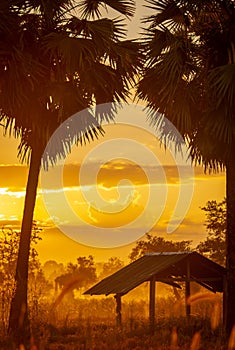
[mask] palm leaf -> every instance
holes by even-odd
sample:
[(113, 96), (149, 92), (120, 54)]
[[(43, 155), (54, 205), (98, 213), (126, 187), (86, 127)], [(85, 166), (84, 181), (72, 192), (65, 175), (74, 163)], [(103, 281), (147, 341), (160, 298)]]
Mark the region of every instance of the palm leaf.
[(104, 134), (104, 131), (98, 123), (96, 119), (89, 109), (81, 111), (76, 117), (75, 115), (68, 119), (56, 131), (56, 132), (47, 144), (47, 146), (42, 159), (44, 169), (47, 169), (49, 164), (55, 165), (58, 160), (66, 157), (71, 151), (72, 146), (79, 143), (82, 145), (95, 139)]
[(35, 10), (40, 13), (47, 22), (51, 22), (54, 19), (62, 14), (64, 14), (73, 6), (74, 0), (28, 0), (27, 3), (28, 7), (35, 11)]
[(76, 35), (81, 35), (85, 37), (89, 37), (92, 38), (100, 36), (102, 37), (104, 41), (109, 41), (115, 39), (119, 39), (125, 35), (125, 31), (123, 21), (122, 19), (115, 19), (111, 20), (106, 18), (90, 21), (86, 19), (80, 19), (73, 16), (71, 20), (70, 20), (68, 24), (68, 28), (72, 30)]
[(82, 13), (82, 17), (86, 18), (89, 17), (95, 18), (96, 17), (100, 17), (101, 15), (101, 7), (106, 8), (107, 6), (128, 17), (132, 17), (134, 15), (135, 7), (135, 2), (132, 0), (83, 0), (79, 5), (80, 8)]
[(135, 83), (135, 79), (139, 73), (143, 66), (144, 60), (144, 56), (142, 53), (142, 44), (136, 41), (132, 40), (127, 40), (123, 41), (119, 41), (112, 44), (110, 50), (109, 54), (107, 58), (111, 66), (117, 70), (122, 77), (123, 80), (126, 87), (129, 88), (129, 85), (133, 86)]
[(203, 165), (205, 168), (205, 170), (218, 172), (216, 171), (223, 170), (225, 164), (224, 159), (230, 156), (230, 151), (228, 147), (224, 143), (219, 141), (213, 134), (208, 135), (208, 131), (203, 126), (196, 130), (194, 134), (191, 138), (189, 144), (190, 154), (195, 164)]
[(160, 1), (156, 0), (145, 0), (150, 5), (145, 5), (146, 7), (151, 9), (155, 11), (156, 15), (149, 16), (144, 18), (143, 23), (151, 23), (150, 27), (155, 27), (161, 24), (164, 24), (173, 30), (177, 30), (183, 26), (189, 26), (189, 19), (185, 7), (179, 1), (169, 0), (164, 0)]
[(65, 65), (67, 74), (71, 74), (77, 71), (82, 70), (91, 62), (95, 61), (97, 57), (97, 48), (93, 45), (92, 41), (87, 39), (83, 38), (70, 37), (64, 33), (51, 33), (44, 37), (44, 43), (45, 51), (51, 55), (51, 59), (56, 59), (58, 65), (59, 62), (62, 61), (61, 63)]
[(210, 89), (210, 94), (212, 94), (212, 97), (215, 104), (216, 108), (219, 108), (223, 104), (228, 104), (230, 108), (234, 108), (235, 102), (235, 64), (228, 64), (221, 66), (215, 68), (209, 72), (209, 79), (208, 84), (211, 88)]
[(110, 102), (114, 101), (119, 102), (123, 99), (124, 101), (129, 94), (129, 90), (125, 87), (124, 82), (121, 75), (118, 71), (104, 64), (98, 62), (92, 66), (81, 74), (81, 80), (83, 85), (85, 89), (91, 91), (95, 99), (97, 104), (101, 104)]
[(160, 58), (161, 53), (169, 51), (170, 48), (174, 48), (176, 44), (177, 37), (171, 33), (167, 27), (161, 26), (161, 28), (159, 29), (153, 29), (149, 28), (145, 30), (144, 37), (143, 39), (146, 44), (146, 49), (148, 53), (148, 61), (147, 61), (149, 66), (153, 65), (159, 61), (159, 56)]
[(135, 11), (135, 1), (133, 0), (105, 0), (104, 3), (111, 8), (116, 10), (118, 12), (128, 17), (132, 17), (134, 15)]

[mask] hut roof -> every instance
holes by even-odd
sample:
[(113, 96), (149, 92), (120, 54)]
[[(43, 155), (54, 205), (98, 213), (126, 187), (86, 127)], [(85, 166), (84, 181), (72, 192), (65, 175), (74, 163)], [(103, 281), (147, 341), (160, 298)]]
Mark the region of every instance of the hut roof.
[(106, 294), (104, 295), (115, 294), (124, 295), (142, 283), (150, 280), (154, 277), (156, 281), (158, 281), (172, 285), (180, 288), (177, 282), (186, 280), (188, 265), (190, 272), (190, 281), (194, 281), (215, 292), (223, 292), (223, 278), (226, 273), (226, 269), (216, 263), (196, 252), (163, 252), (161, 253), (149, 253), (102, 280), (86, 291), (84, 294), (97, 295)]

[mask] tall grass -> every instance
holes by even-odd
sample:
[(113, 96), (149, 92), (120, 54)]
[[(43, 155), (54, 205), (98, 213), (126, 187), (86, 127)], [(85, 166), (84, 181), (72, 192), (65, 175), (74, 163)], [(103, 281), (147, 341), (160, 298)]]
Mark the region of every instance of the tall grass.
[[(187, 301), (191, 306), (192, 317), (187, 321), (185, 317), (185, 303), (183, 291), (177, 294), (168, 291), (164, 298), (164, 290), (157, 294), (156, 303), (156, 318), (155, 331), (150, 333), (148, 315), (149, 310), (148, 297), (148, 290), (144, 287), (139, 291), (137, 290), (122, 298), (122, 327), (117, 327), (115, 315), (116, 304), (114, 297), (90, 297), (77, 293), (73, 293), (72, 287), (68, 286), (59, 292), (44, 297), (38, 288), (30, 289), (29, 306), (32, 336), (30, 350), (108, 350), (177, 350), (181, 349), (196, 350), (230, 350), (235, 349), (235, 328), (227, 341), (224, 335), (221, 323), (222, 319), (221, 296), (208, 292), (197, 291)], [(6, 317), (0, 317), (1, 331), (0, 349), (5, 350), (9, 349), (15, 350), (8, 341), (6, 334)], [(0, 310), (5, 313), (8, 304)], [(23, 344), (19, 350), (25, 350)]]
[[(230, 350), (235, 349), (235, 328), (232, 333), (230, 339), (226, 341), (221, 324), (221, 299), (209, 293), (198, 293), (188, 300), (192, 308), (192, 316), (187, 323), (184, 313), (185, 306), (183, 300), (177, 300), (172, 296), (157, 298), (156, 309), (156, 319), (155, 332), (151, 333), (149, 329), (148, 312), (148, 300), (131, 300), (123, 298), (122, 311), (123, 323), (121, 328), (116, 326), (115, 313), (115, 301), (113, 297), (102, 298), (86, 297), (74, 298), (69, 294), (65, 294), (63, 298), (47, 301), (40, 301), (37, 306), (30, 304), (32, 333), (31, 346), (30, 350), (129, 350), (177, 350), (181, 349), (196, 350)], [(7, 342), (6, 334), (2, 331), (2, 339), (0, 343), (0, 350), (14, 349)], [(18, 350), (25, 350), (23, 346)], [(55, 304), (55, 300), (60, 301)]]

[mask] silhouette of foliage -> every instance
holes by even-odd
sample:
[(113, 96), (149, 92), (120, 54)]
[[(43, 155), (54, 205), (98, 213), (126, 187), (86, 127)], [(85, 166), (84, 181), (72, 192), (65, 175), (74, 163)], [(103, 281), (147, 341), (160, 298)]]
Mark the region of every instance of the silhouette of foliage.
[(102, 278), (104, 278), (112, 274), (117, 271), (123, 267), (124, 267), (124, 262), (117, 257), (111, 257), (107, 262), (103, 264), (103, 268), (101, 272), (99, 277)]
[(190, 249), (191, 241), (182, 241), (176, 242), (165, 240), (164, 238), (152, 235), (151, 233), (146, 233), (145, 238), (141, 240), (137, 241), (136, 245), (135, 246), (132, 250), (129, 256), (130, 260), (133, 261), (139, 258), (145, 254), (145, 253), (152, 252), (169, 252), (186, 251), (190, 251)]
[(226, 241), (225, 243), (226, 235), (226, 228), (227, 222), (226, 217), (227, 213), (226, 206), (226, 199), (222, 200), (224, 201), (218, 202), (215, 200), (208, 201), (205, 206), (201, 208), (206, 214), (206, 224), (205, 224), (208, 235), (205, 241), (201, 242), (197, 247), (197, 250), (201, 253), (206, 255), (213, 260), (221, 265), (225, 265), (226, 253)]
[[(18, 253), (18, 249), (20, 237), (20, 231), (11, 229), (10, 227), (3, 227), (0, 233), (0, 272), (1, 276), (0, 279), (0, 283), (8, 275), (14, 276), (15, 272), (16, 265)], [(37, 226), (35, 222), (34, 222), (31, 239), (32, 245), (31, 244), (29, 263), (30, 272), (32, 272), (37, 269), (38, 269), (39, 265), (38, 254), (37, 250), (35, 249), (35, 245), (38, 241), (42, 239), (39, 235), (42, 229)]]
[(79, 289), (84, 288), (97, 281), (96, 269), (94, 265), (94, 260), (92, 256), (91, 255), (87, 257), (81, 257), (77, 258), (77, 263), (75, 264), (71, 263), (68, 263), (66, 273), (59, 276), (55, 279), (56, 287), (57, 289), (58, 287), (62, 288), (72, 284), (74, 289), (81, 290)]
[[(7, 324), (10, 308), (10, 303), (15, 287), (15, 283), (14, 276), (15, 276), (18, 251), (20, 236), (20, 232), (9, 227), (3, 227), (0, 232), (0, 294), (1, 298), (0, 311), (0, 318), (1, 326), (5, 332), (7, 328)], [(35, 300), (37, 295), (37, 302), (42, 293), (42, 289), (47, 283), (40, 267), (40, 263), (38, 257), (38, 253), (35, 246), (41, 238), (39, 235), (42, 229), (38, 227), (36, 223), (34, 223), (32, 232), (31, 241), (32, 242), (30, 250), (29, 261), (29, 290), (30, 300), (29, 302), (32, 306), (32, 300)]]

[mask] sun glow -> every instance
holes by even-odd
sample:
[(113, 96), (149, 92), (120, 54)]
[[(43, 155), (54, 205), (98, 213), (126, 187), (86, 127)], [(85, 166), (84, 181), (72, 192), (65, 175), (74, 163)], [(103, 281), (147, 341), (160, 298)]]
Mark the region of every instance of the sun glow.
[[(58, 230), (58, 224), (74, 225), (74, 216), (79, 219), (77, 230), (82, 232), (89, 223), (90, 227), (87, 236), (95, 228), (112, 228), (116, 230), (121, 226), (135, 222), (136, 217), (142, 217), (133, 227), (139, 229), (135, 225), (141, 226), (145, 230), (150, 224), (157, 211), (160, 215), (152, 229), (156, 234), (172, 240), (192, 239), (196, 244), (205, 237), (204, 216), (199, 207), (204, 205), (208, 199), (223, 199), (225, 191), (225, 185), (224, 174), (205, 175), (202, 168), (195, 168), (195, 186), (192, 201), (188, 213), (178, 229), (168, 237), (166, 233), (166, 228), (173, 213), (175, 204), (178, 200), (180, 179), (178, 170), (174, 163), (173, 153), (163, 150), (155, 136), (140, 128), (134, 128), (130, 126), (113, 124), (105, 127), (106, 133), (104, 137), (88, 144), (84, 147), (73, 147), (71, 152), (66, 159), (61, 177), (58, 182), (56, 168), (51, 167), (47, 173), (48, 186), (43, 188), (40, 182), (38, 191), (34, 217), (44, 228), (46, 233), (38, 246), (41, 258), (45, 260), (55, 257), (59, 260), (63, 260), (73, 256), (92, 254), (103, 261), (105, 255), (128, 256), (130, 247), (103, 250), (82, 246), (66, 237)], [(6, 159), (5, 154), (0, 155), (0, 161), (2, 165), (0, 169), (0, 223), (4, 225), (16, 222), (19, 227), (23, 211), (28, 168), (17, 163), (15, 159)], [(88, 153), (105, 141), (109, 142), (121, 135), (122, 139), (131, 137), (134, 142), (130, 143), (124, 150), (120, 149), (120, 143), (116, 142), (104, 149), (96, 157), (91, 153), (86, 165), (85, 176), (81, 181), (80, 175), (81, 165)], [(158, 164), (153, 163), (150, 157), (135, 147), (135, 141), (155, 154)], [(50, 197), (54, 197), (52, 209), (56, 209), (56, 213), (50, 213), (45, 205), (43, 197), (43, 191)], [(149, 194), (154, 188), (155, 194), (154, 200), (150, 205), (147, 214), (144, 210), (149, 200)], [(60, 199), (62, 194), (72, 213), (68, 215)], [(10, 140), (5, 139), (6, 145), (9, 141), (11, 155), (15, 152), (16, 148)], [(181, 186), (186, 188), (192, 178), (186, 176)], [(163, 208), (163, 192), (164, 185), (167, 196), (166, 202)], [(140, 165), (136, 160), (142, 157), (143, 161)], [(128, 160), (126, 154), (127, 150), (132, 158)], [(94, 184), (94, 173), (97, 174)], [(64, 257), (59, 258), (62, 251)], [(68, 249), (68, 255), (63, 251)], [(111, 157), (113, 153), (118, 155)], [(56, 244), (57, 250), (53, 249)], [(109, 156), (110, 161), (106, 161)]]

